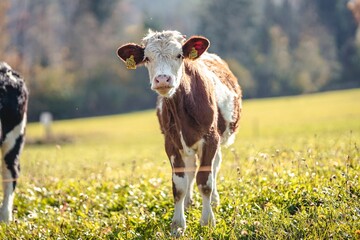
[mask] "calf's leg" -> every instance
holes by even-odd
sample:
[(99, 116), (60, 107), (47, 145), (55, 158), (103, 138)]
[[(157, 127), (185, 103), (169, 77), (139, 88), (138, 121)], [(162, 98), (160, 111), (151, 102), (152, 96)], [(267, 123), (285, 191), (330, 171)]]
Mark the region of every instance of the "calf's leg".
[(186, 227), (186, 223), (184, 211), (184, 202), (188, 185), (188, 177), (185, 173), (185, 164), (178, 150), (170, 145), (166, 144), (166, 151), (170, 159), (172, 168), (172, 182), (174, 202), (174, 214), (172, 219), (171, 230), (171, 235), (178, 237), (182, 235), (185, 231)]
[(3, 133), (2, 142), (2, 172), (3, 190), (4, 194), (3, 203), (0, 209), (0, 221), (7, 222), (12, 221), (12, 210), (13, 206), (14, 192), (19, 175), (20, 169), (19, 157), (23, 147), (24, 141), (24, 134), (26, 122), (26, 116), (23, 116), (23, 118), (18, 125), (11, 129), (7, 128), (6, 124), (2, 123), (2, 135)]
[(219, 136), (214, 133), (214, 134), (207, 139), (203, 145), (200, 160), (200, 166), (196, 178), (197, 183), (200, 193), (202, 197), (202, 205), (203, 205), (201, 218), (200, 223), (202, 226), (207, 225), (215, 226), (215, 219), (214, 214), (212, 210), (211, 203), (211, 199), (214, 189), (214, 184), (213, 163), (215, 155), (219, 147)]
[(185, 175), (187, 179), (187, 185), (185, 199), (184, 203), (185, 209), (186, 209), (192, 205), (193, 201), (193, 189), (195, 181), (196, 163), (196, 158), (195, 154), (190, 156), (182, 154), (182, 158), (185, 164)]
[(218, 206), (220, 202), (219, 193), (218, 195), (217, 186), (217, 177), (220, 167), (222, 160), (221, 148), (219, 147), (216, 153), (213, 164), (213, 190), (211, 198), (211, 201), (214, 206)]

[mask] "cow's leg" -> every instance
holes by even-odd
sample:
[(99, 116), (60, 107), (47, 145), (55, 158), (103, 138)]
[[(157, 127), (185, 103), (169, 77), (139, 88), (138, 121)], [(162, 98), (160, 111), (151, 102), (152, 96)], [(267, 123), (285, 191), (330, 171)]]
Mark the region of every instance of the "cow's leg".
[(172, 182), (174, 202), (174, 213), (171, 226), (171, 231), (172, 235), (178, 237), (182, 235), (185, 231), (186, 227), (186, 223), (184, 211), (184, 202), (188, 184), (188, 177), (185, 173), (185, 164), (180, 154), (179, 150), (172, 146), (170, 141), (166, 141), (165, 145), (166, 147), (166, 151), (170, 159), (172, 168)]
[(203, 143), (202, 151), (200, 159), (200, 166), (197, 175), (196, 181), (200, 192), (202, 197), (202, 204), (203, 204), (201, 220), (200, 221), (201, 225), (208, 225), (215, 226), (215, 218), (211, 206), (211, 197), (213, 192), (214, 184), (214, 176), (212, 172), (213, 161), (217, 151), (219, 147), (219, 136), (214, 133), (212, 136), (205, 140), (204, 145)]
[(213, 191), (211, 197), (211, 201), (214, 206), (218, 206), (220, 202), (219, 193), (218, 195), (217, 186), (217, 179), (218, 171), (219, 171), (222, 160), (221, 148), (219, 147), (216, 153), (213, 164)]
[(172, 176), (173, 194), (175, 207), (174, 205), (174, 215), (172, 220), (171, 229), (172, 235), (179, 236), (183, 234), (186, 228), (186, 223), (184, 211), (184, 201), (187, 189), (188, 182), (187, 175), (184, 173), (185, 167), (184, 163), (181, 158), (179, 153), (178, 155), (172, 155), (171, 158), (173, 172)]
[(4, 192), (3, 203), (0, 209), (0, 221), (8, 222), (12, 221), (12, 210), (13, 206), (14, 192), (19, 174), (20, 171), (19, 156), (23, 147), (24, 141), (24, 134), (26, 122), (26, 118), (25, 115), (18, 125), (11, 129), (12, 130), (8, 129), (6, 124), (2, 122), (2, 132), (3, 136), (2, 147), (2, 169), (3, 191)]
[(185, 197), (185, 201), (184, 203), (185, 209), (192, 205), (193, 201), (193, 190), (195, 181), (196, 163), (196, 155), (194, 154), (189, 156), (185, 156), (183, 155), (182, 157), (185, 164), (185, 175), (187, 179), (187, 189)]

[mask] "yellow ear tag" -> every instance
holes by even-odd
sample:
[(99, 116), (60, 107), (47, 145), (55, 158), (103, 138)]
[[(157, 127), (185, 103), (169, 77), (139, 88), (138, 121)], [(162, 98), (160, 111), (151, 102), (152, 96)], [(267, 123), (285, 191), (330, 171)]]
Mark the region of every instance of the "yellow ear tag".
[(197, 58), (198, 56), (198, 52), (193, 46), (189, 54), (189, 58), (192, 59), (192, 60)]
[(127, 58), (125, 62), (127, 69), (136, 69), (136, 63), (134, 59), (134, 55), (132, 55), (128, 58)]

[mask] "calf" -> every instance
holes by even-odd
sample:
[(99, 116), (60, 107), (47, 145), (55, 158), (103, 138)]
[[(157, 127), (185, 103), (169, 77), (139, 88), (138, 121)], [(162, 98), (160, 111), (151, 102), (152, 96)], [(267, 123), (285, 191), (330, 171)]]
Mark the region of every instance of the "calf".
[[(215, 219), (210, 202), (216, 205), (219, 204), (219, 196), (216, 185), (216, 178), (222, 158), (220, 144), (229, 145), (233, 143), (241, 111), (241, 90), (234, 75), (230, 71), (227, 64), (218, 56), (206, 52), (210, 44), (208, 39), (200, 36), (194, 36), (186, 40), (184, 36), (176, 31), (149, 32), (140, 45), (131, 43), (121, 46), (116, 53), (126, 64), (128, 69), (135, 69), (137, 65), (144, 64), (149, 72), (151, 89), (158, 93), (157, 114), (162, 132), (165, 138), (165, 149), (172, 166), (172, 183), (175, 208), (171, 226), (172, 235), (179, 236), (185, 231), (186, 225), (184, 209), (192, 203), (192, 194), (195, 175), (197, 185), (202, 197), (203, 208), (200, 223), (204, 225), (215, 225)], [(199, 159), (199, 168), (197, 166), (196, 159)]]
[(7, 222), (12, 221), (12, 211), (14, 195), (14, 191), (16, 186), (17, 180), (20, 171), (19, 156), (24, 144), (24, 138), (26, 122), (26, 117), (28, 93), (23, 80), (9, 65), (3, 62), (0, 62), (0, 140), (0, 144), (2, 152), (2, 168), (3, 190), (4, 194), (3, 199), (3, 203), (0, 209), (0, 221)]

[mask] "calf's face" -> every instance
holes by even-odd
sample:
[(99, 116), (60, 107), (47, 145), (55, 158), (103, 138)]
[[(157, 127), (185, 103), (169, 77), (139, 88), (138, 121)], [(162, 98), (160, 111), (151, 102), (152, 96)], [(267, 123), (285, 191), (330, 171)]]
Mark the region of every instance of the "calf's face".
[(172, 97), (180, 85), (183, 72), (183, 63), (184, 59), (189, 59), (194, 60), (201, 56), (206, 51), (209, 46), (209, 42), (205, 37), (194, 36), (187, 40), (178, 31), (172, 31), (154, 32), (150, 31), (148, 35), (143, 40), (141, 46), (133, 43), (126, 44), (120, 47), (117, 52), (120, 59), (124, 61), (128, 69), (136, 69), (137, 64), (138, 65), (144, 64), (148, 70), (150, 79), (151, 89), (155, 91), (160, 95), (164, 97)]

